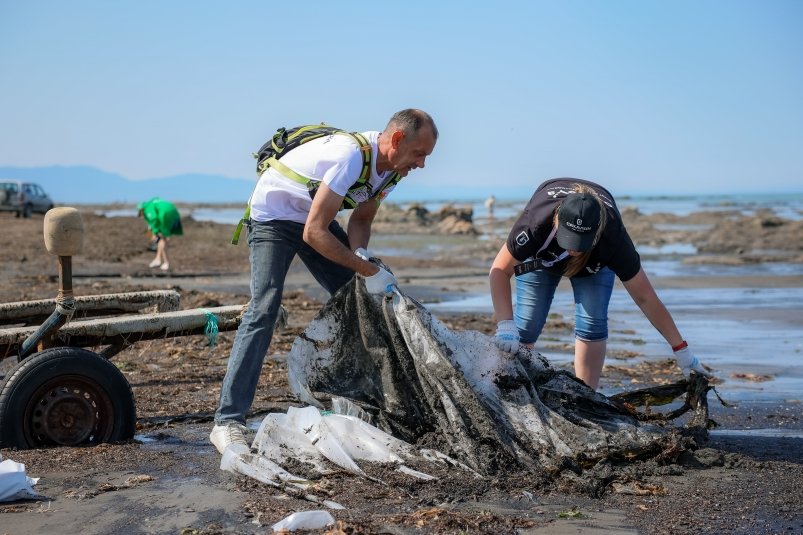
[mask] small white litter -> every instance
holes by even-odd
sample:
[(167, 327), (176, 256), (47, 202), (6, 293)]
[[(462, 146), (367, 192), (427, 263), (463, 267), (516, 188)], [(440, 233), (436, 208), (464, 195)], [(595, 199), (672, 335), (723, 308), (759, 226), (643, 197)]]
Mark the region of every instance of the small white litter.
[(7, 459), (0, 462), (0, 502), (8, 502), (26, 499), (40, 499), (44, 498), (33, 490), (32, 486), (36, 484), (39, 478), (31, 478), (26, 475), (24, 464)]
[(289, 531), (321, 529), (334, 524), (336, 519), (328, 512), (323, 510), (314, 510), (312, 511), (305, 511), (293, 513), (272, 526), (273, 532), (278, 532), (284, 529)]

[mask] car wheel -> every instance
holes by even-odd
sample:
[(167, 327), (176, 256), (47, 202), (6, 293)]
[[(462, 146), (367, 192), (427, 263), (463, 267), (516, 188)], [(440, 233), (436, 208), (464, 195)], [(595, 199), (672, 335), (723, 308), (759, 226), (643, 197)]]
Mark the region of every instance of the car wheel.
[(14, 447), (22, 449), (55, 446), (95, 445), (101, 443), (127, 440), (133, 438), (136, 419), (134, 399), (130, 386), (124, 375), (108, 360), (88, 350), (70, 347), (60, 347), (45, 350), (22, 360), (10, 372), (0, 387), (0, 447)]

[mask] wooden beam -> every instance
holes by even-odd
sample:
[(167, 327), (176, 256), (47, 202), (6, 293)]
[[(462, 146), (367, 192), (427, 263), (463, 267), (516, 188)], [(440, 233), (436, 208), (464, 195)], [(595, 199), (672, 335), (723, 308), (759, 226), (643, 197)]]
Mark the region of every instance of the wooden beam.
[[(75, 297), (76, 312), (74, 318), (78, 318), (136, 312), (152, 307), (156, 307), (156, 312), (169, 312), (178, 310), (180, 306), (180, 294), (174, 290), (155, 290), (148, 291), (82, 296)], [(31, 325), (40, 323), (55, 310), (56, 299), (45, 299), (10, 303), (0, 303), (0, 325), (19, 324)]]
[[(52, 335), (51, 347), (62, 346), (89, 347), (105, 345), (122, 345), (127, 346), (139, 341), (205, 334), (210, 313), (217, 319), (217, 328), (219, 332), (236, 330), (248, 305), (232, 305), (205, 309), (194, 309), (163, 313), (137, 314), (114, 317), (72, 321), (62, 327)], [(15, 354), (24, 340), (35, 331), (37, 327), (14, 327), (0, 330), (0, 358)]]

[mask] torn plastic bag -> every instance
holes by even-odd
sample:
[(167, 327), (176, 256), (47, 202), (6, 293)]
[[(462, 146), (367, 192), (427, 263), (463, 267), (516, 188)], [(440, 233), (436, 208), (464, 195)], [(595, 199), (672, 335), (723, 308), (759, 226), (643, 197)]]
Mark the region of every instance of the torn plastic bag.
[(304, 511), (293, 513), (272, 526), (273, 532), (281, 532), (301, 530), (311, 530), (322, 529), (328, 526), (335, 524), (335, 519), (329, 512), (320, 510), (314, 511)]
[(288, 359), (289, 386), (302, 402), (328, 410), (334, 397), (346, 398), (369, 413), (377, 427), (412, 445), (434, 449), (459, 460), (480, 473), (494, 473), (515, 465), (548, 468), (562, 466), (567, 459), (587, 467), (601, 460), (641, 457), (678, 447), (675, 429), (643, 422), (630, 410), (593, 390), (567, 372), (556, 370), (540, 355), (523, 350), (514, 358), (498, 349), (490, 336), (474, 331), (451, 331), (415, 300), (398, 291), (393, 299), (370, 295), (357, 277), (339, 291), (324, 307), (294, 343)]
[(0, 456), (0, 502), (7, 502), (30, 499), (43, 499), (45, 498), (34, 491), (33, 486), (37, 483), (39, 478), (31, 478), (26, 475), (25, 465), (8, 459), (2, 461), (2, 456)]

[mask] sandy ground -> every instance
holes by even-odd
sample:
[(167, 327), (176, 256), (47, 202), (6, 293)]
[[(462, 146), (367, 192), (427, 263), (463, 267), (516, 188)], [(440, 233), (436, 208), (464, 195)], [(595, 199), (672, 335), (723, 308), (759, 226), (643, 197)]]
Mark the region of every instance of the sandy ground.
[[(393, 476), (384, 466), (375, 467), (385, 484), (377, 484), (338, 473), (319, 482), (319, 489), (348, 508), (332, 512), (339, 523), (332, 533), (803, 533), (803, 438), (803, 407), (800, 403), (719, 405), (711, 395), (712, 416), (722, 427), (704, 443), (670, 463), (633, 462), (640, 476), (627, 484), (610, 485), (598, 494), (511, 475), (475, 480), (444, 472), (438, 481), (424, 484)], [(221, 333), (214, 348), (203, 335), (138, 343), (112, 358), (130, 382), (137, 404), (137, 436), (135, 442), (84, 448), (60, 448), (23, 451), (0, 449), (3, 456), (26, 464), (28, 475), (41, 478), (35, 489), (47, 499), (0, 505), (0, 533), (13, 535), (33, 533), (267, 533), (271, 525), (294, 511), (314, 509), (318, 506), (250, 479), (219, 471), (219, 456), (207, 438), (234, 333)], [(75, 293), (81, 295), (148, 289), (178, 289), (184, 309), (248, 302), (247, 247), (227, 245), (232, 226), (185, 220), (185, 235), (171, 242), (171, 274), (155, 273), (146, 267), (151, 258), (142, 222), (132, 218), (106, 218), (84, 214), (88, 237), (84, 254), (74, 259)], [(409, 294), (425, 303), (485, 289), (487, 266), (499, 244), (471, 239), (460, 241), (443, 257), (423, 259), (386, 258)], [(55, 297), (58, 279), (55, 259), (45, 253), (41, 239), (42, 217), (22, 220), (2, 216), (0, 302)], [(264, 367), (250, 422), (255, 424), (266, 412), (286, 410), (293, 402), (286, 383), (285, 358), (294, 337), (302, 331), (326, 298), (300, 266), (293, 266), (283, 304), (290, 310), (288, 327), (276, 335)], [(767, 218), (736, 222), (743, 235), (741, 250), (732, 249), (729, 238), (698, 246), (731, 263), (800, 258), (801, 228)], [(665, 362), (637, 370), (618, 365), (604, 377), (605, 385), (628, 385), (633, 379), (641, 386), (678, 379), (677, 371)], [(457, 313), (441, 317), (451, 328), (493, 332), (494, 320), (484, 315)], [(662, 239), (638, 214), (631, 214), (637, 244)], [(762, 278), (764, 285), (801, 286), (800, 276)], [(767, 228), (785, 231), (787, 240), (768, 245)], [(553, 318), (548, 329), (567, 333), (572, 326), (560, 318)], [(695, 286), (692, 279), (665, 280), (667, 285)], [(694, 215), (686, 222), (715, 221), (719, 216)], [(763, 437), (741, 431), (748, 428), (768, 430)], [(403, 227), (411, 233), (432, 233), (426, 229)], [(746, 284), (750, 282), (727, 280), (720, 284)], [(764, 244), (754, 250), (744, 243)]]

